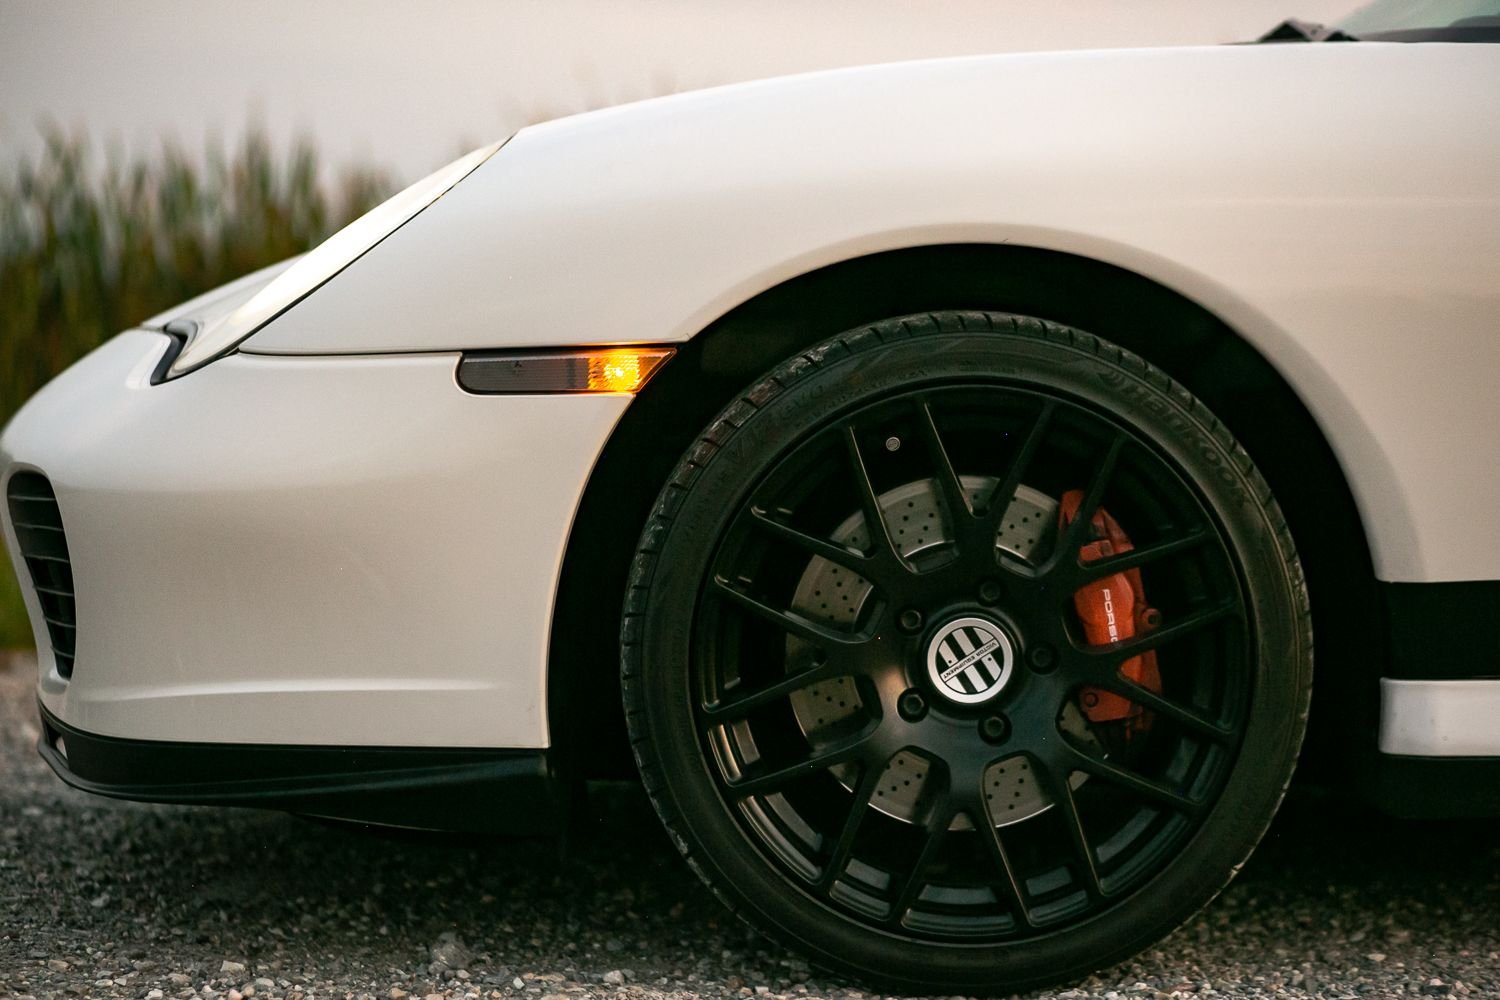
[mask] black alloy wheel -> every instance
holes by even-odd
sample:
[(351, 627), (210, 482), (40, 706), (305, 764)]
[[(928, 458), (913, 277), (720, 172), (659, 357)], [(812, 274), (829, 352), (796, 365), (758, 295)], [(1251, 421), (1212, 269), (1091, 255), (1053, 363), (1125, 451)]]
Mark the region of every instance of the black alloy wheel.
[(924, 992), (990, 992), (1072, 977), (1133, 953), (1169, 931), (1218, 892), (1260, 837), (1280, 800), (1301, 743), (1310, 689), (1311, 636), (1301, 572), (1284, 521), (1250, 460), (1200, 402), (1140, 359), (1087, 334), (1027, 318), (979, 312), (902, 318), (840, 336), (779, 366), (723, 412), (679, 465), (644, 529), (622, 629), (626, 716), (647, 790), (678, 844), (706, 881), (742, 915), (828, 966), (889, 988)]

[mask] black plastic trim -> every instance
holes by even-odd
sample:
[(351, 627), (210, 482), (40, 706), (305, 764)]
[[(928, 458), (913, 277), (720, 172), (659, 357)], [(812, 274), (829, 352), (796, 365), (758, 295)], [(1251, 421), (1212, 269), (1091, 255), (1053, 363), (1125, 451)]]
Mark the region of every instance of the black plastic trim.
[(1500, 818), (1500, 758), (1455, 757), (1451, 758), (1417, 757), (1380, 754), (1359, 777), (1360, 791), (1364, 797), (1385, 812), (1404, 818), (1418, 819)]
[(37, 746), (41, 755), (65, 783), (81, 790), (109, 797), (150, 802), (271, 808), (335, 819), (414, 829), (470, 833), (551, 834), (563, 829), (566, 798), (544, 750), (310, 746), (132, 740), (87, 733), (61, 722), (39, 704), (43, 732)]
[(157, 385), (167, 380), (170, 368), (185, 347), (188, 341), (196, 332), (198, 324), (193, 320), (171, 322), (164, 328), (157, 331), (169, 337), (171, 341), (151, 375), (150, 384)]
[(5, 490), (11, 523), (33, 592), (48, 639), (58, 675), (65, 680), (71, 679), (77, 652), (78, 620), (71, 561), (61, 509), (51, 483), (46, 475), (34, 469), (19, 469), (10, 477)]
[(1358, 36), (1361, 41), (1396, 43), (1467, 43), (1490, 44), (1500, 42), (1500, 25), (1488, 23), (1467, 25), (1461, 23), (1451, 26), (1368, 32)]
[(1314, 42), (1339, 42), (1358, 41), (1359, 39), (1333, 26), (1293, 18), (1286, 20), (1257, 39), (1257, 43)]
[(1386, 676), (1412, 680), (1463, 680), (1500, 678), (1500, 633), (1493, 628), (1500, 616), (1500, 580), (1438, 583), (1380, 583), (1385, 606), (1390, 653)]

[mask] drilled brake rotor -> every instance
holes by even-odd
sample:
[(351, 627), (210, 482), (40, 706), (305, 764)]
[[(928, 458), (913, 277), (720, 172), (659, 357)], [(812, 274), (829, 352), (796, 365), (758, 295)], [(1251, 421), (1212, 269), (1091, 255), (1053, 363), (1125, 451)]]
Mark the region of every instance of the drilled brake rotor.
[[(896, 487), (878, 497), (882, 515), (902, 555), (919, 567), (950, 543), (939, 497), (931, 480), (918, 480)], [(862, 576), (821, 557), (813, 557), (799, 580), (790, 607), (810, 619), (848, 630), (857, 622), (873, 588)], [(1021, 485), (1002, 520), (996, 539), (996, 550), (1026, 562), (1045, 553), (1057, 529), (1057, 500), (1037, 490)], [(1022, 821), (1051, 807), (1051, 800), (1032, 777), (1027, 757), (1019, 755), (992, 764), (983, 777), (991, 819), (997, 827)], [(793, 694), (790, 701), (798, 725), (809, 742), (815, 744), (829, 737), (842, 721), (862, 712), (862, 699), (852, 679), (846, 676), (811, 685)], [(909, 751), (894, 755), (884, 771), (870, 804), (895, 819), (913, 823), (921, 815), (931, 763), (917, 752)], [(831, 533), (830, 540), (864, 550), (870, 541), (862, 511), (848, 517)], [(1063, 729), (1088, 745), (1096, 742), (1081, 711), (1069, 701), (1060, 717)], [(990, 477), (962, 476), (962, 486), (974, 505), (994, 491), (998, 481)], [(850, 790), (858, 776), (856, 764), (835, 765), (830, 772)], [(963, 814), (954, 819), (953, 829), (969, 829), (969, 820)], [(1073, 777), (1075, 788), (1086, 778), (1080, 774)]]

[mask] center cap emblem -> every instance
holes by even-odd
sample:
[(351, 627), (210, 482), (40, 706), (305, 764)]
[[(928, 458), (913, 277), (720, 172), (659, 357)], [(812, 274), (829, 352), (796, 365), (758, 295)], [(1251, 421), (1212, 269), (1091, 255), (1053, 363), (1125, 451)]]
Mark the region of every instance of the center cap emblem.
[(930, 678), (938, 691), (953, 701), (963, 704), (979, 704), (996, 695), (1010, 679), (1013, 670), (1014, 652), (1010, 639), (997, 624), (980, 618), (966, 617), (950, 621), (933, 636), (927, 652), (927, 666)]

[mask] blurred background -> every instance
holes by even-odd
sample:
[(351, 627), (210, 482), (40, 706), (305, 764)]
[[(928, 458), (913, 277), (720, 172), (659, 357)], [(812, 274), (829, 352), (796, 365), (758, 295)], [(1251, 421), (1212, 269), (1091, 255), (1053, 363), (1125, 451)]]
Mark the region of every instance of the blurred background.
[[(1340, 19), (1357, 0), (1076, 0), (1048, 5), (1026, 0), (825, 0), (812, 4), (784, 0), (602, 0), (391, 2), (368, 0), (263, 0), (257, 3), (142, 0), (112, 5), (0, 0), (0, 425), (45, 381), (109, 336), (185, 298), (308, 248), (400, 187), (462, 153), (536, 121), (673, 92), (787, 73), (873, 62), (1012, 51), (1222, 43), (1254, 39), (1289, 16), (1326, 23)], [(0, 650), (32, 644), (8, 558), (0, 570)]]

